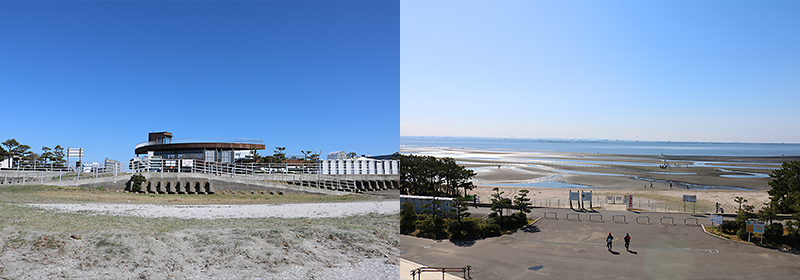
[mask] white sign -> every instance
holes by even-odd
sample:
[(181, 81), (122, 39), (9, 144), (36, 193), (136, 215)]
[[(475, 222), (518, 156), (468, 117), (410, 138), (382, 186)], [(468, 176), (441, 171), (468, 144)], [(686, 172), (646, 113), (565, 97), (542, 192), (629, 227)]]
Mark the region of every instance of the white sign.
[(718, 215), (711, 214), (711, 216), (710, 218), (712, 223), (715, 223), (721, 225), (723, 220), (723, 217)]
[(68, 147), (67, 152), (68, 157), (82, 158), (83, 156), (83, 148), (69, 148)]
[(622, 202), (623, 200), (623, 196), (616, 196), (616, 201), (618, 202)]
[(185, 167), (189, 167), (193, 166), (193, 160), (191, 159), (183, 159), (185, 160), (181, 160), (182, 166)]
[(625, 195), (625, 202), (627, 206), (628, 210), (629, 209), (633, 208), (633, 199), (632, 195)]
[(582, 201), (591, 201), (592, 199), (592, 193), (590, 192), (586, 193), (583, 193), (582, 196)]
[(575, 201), (579, 200), (580, 196), (580, 193), (576, 191), (576, 192), (569, 191), (569, 199), (570, 201), (575, 200)]
[(690, 202), (695, 203), (696, 201), (696, 195), (683, 195), (683, 202)]

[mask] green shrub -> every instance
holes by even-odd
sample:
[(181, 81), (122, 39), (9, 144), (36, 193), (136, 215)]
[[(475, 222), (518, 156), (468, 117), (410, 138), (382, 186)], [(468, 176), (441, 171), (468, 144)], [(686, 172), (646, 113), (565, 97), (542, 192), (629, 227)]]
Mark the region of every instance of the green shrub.
[(740, 239), (745, 241), (748, 240), (748, 232), (746, 231), (746, 227), (740, 227), (736, 234)]
[(136, 174), (132, 175), (129, 181), (132, 182), (131, 191), (135, 192), (139, 192), (142, 190), (141, 185), (142, 183), (146, 181), (146, 179), (143, 175), (139, 174)]
[(725, 220), (719, 227), (719, 228), (723, 233), (728, 234), (735, 234), (739, 229), (739, 223), (735, 221), (727, 220)]
[(787, 235), (784, 240), (785, 240), (787, 244), (797, 247), (800, 246), (800, 228), (792, 228)]
[(764, 238), (770, 241), (776, 242), (781, 240), (783, 236), (784, 230), (783, 225), (780, 223), (771, 223), (773, 224), (766, 225), (765, 228), (764, 234)]
[(495, 223), (484, 223), (481, 227), (481, 231), (485, 237), (491, 237), (500, 236), (501, 234), (501, 226)]
[(518, 212), (513, 214), (512, 215), (512, 221), (515, 226), (523, 226), (527, 224), (527, 217), (526, 213), (522, 212)]
[(410, 202), (404, 202), (401, 207), (400, 232), (404, 234), (415, 232), (416, 228), (417, 215), (415, 212), (413, 204)]
[(416, 229), (419, 230), (418, 236), (438, 239), (447, 238), (448, 236), (447, 232), (444, 229), (444, 220), (440, 217), (424, 214), (425, 215), (418, 215), (425, 218), (416, 221), (415, 224)]
[(478, 224), (475, 220), (463, 220), (460, 222), (453, 222), (448, 225), (448, 232), (450, 235), (450, 239), (475, 239), (479, 238), (483, 236), (481, 229)]

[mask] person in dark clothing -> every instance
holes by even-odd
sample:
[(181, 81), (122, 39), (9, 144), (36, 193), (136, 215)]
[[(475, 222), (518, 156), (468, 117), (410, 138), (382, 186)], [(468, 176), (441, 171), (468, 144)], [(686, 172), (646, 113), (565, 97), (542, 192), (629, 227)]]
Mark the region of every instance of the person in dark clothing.
[(607, 242), (607, 246), (609, 251), (613, 250), (612, 249), (612, 243), (613, 237), (611, 233), (609, 231), (609, 233), (606, 240)]
[(631, 239), (628, 233), (626, 233), (626, 237), (625, 235), (624, 239), (626, 251), (627, 249), (629, 252), (629, 248), (630, 240)]

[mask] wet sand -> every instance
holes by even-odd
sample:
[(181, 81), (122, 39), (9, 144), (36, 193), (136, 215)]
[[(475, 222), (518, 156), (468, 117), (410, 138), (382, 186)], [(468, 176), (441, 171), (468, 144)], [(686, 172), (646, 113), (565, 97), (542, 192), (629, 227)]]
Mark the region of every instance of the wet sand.
[(784, 161), (800, 160), (798, 157), (771, 157), (667, 156), (665, 160), (660, 154), (651, 156), (573, 153), (539, 151), (483, 150), (460, 148), (413, 147), (403, 146), (400, 152), (441, 157), (452, 157), (460, 164), (477, 172), (472, 181), (477, 187), (469, 193), (476, 193), (482, 201), (489, 201), (494, 186), (504, 191), (506, 196), (512, 196), (522, 189), (528, 189), (533, 199), (557, 199), (567, 201), (569, 189), (591, 191), (595, 196), (632, 194), (636, 197), (671, 203), (682, 203), (682, 195), (697, 195), (698, 203), (711, 204), (716, 202), (730, 206), (739, 204), (733, 201), (737, 195), (748, 199), (747, 204), (759, 207), (769, 200), (769, 174)]

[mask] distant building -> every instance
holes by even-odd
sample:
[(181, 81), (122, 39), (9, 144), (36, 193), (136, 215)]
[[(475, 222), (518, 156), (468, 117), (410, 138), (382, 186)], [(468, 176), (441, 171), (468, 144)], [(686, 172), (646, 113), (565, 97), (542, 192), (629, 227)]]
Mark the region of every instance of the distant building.
[(333, 151), (335, 152), (330, 152), (327, 157), (328, 160), (340, 160), (347, 159), (347, 154), (343, 151)]
[(82, 163), (81, 168), (82, 172), (87, 173), (92, 173), (96, 171), (101, 172), (102, 172), (100, 169), (101, 166), (99, 162), (93, 162), (89, 163)]
[(207, 162), (234, 163), (238, 156), (246, 156), (251, 150), (262, 150), (266, 148), (262, 140), (254, 139), (209, 138), (191, 139), (173, 139), (172, 134), (168, 132), (154, 132), (148, 134), (148, 142), (139, 143), (135, 148), (135, 153), (138, 157), (145, 154), (148, 158), (159, 157), (164, 160), (189, 159), (201, 160)]
[[(451, 208), (455, 208), (457, 207), (455, 199), (447, 197), (434, 197), (426, 196), (404, 195), (400, 195), (400, 203), (401, 205), (406, 202), (410, 202), (413, 204), (415, 212), (418, 214), (422, 213), (422, 211), (426, 209), (432, 212), (435, 210), (443, 211), (439, 213), (448, 213)], [(441, 201), (441, 204), (437, 205), (433, 203), (435, 201)], [(439, 209), (433, 209), (433, 207), (437, 207)]]
[(349, 159), (323, 160), (319, 161), (320, 169), (320, 173), (333, 175), (340, 174), (356, 174), (367, 175), (371, 174), (380, 175), (395, 175), (399, 174), (399, 160), (377, 160), (365, 158), (359, 158), (357, 159)]
[(120, 171), (120, 162), (106, 158), (104, 164), (104, 166), (105, 172), (109, 172)]

